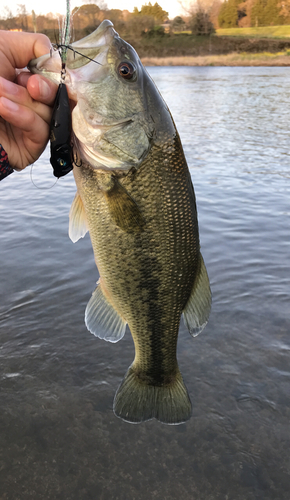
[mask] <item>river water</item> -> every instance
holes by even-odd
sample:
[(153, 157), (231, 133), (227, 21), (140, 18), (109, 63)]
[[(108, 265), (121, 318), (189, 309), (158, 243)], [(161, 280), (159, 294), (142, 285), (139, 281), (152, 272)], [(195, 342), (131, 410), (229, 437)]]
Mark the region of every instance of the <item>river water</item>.
[(179, 364), (193, 404), (193, 414), (190, 422), (177, 426), (166, 426), (154, 420), (138, 425), (131, 425), (115, 417), (112, 408), (114, 393), (133, 358), (134, 348), (129, 332), (118, 344), (106, 343), (89, 334), (84, 324), (84, 310), (98, 278), (89, 237), (73, 245), (67, 235), (69, 207), (76, 192), (72, 174), (54, 183), (47, 149), (33, 168), (12, 175), (0, 183), (1, 233), (0, 308), (0, 499), (18, 500), (160, 500), (289, 500), (290, 480), (290, 337), (290, 166), (290, 68), (175, 68), (148, 68), (171, 109), (185, 149), (197, 197), (202, 252), (207, 266), (213, 293), (213, 308), (208, 326), (198, 338), (192, 339), (181, 324), (178, 347)]

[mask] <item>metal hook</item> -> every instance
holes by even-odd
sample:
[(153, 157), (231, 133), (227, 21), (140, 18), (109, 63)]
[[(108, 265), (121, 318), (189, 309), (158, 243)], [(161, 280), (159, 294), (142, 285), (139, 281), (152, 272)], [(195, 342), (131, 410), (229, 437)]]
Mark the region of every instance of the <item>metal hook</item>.
[(102, 64), (95, 60), (79, 52), (69, 45), (61, 44), (53, 44), (58, 50), (64, 48), (68, 49), (74, 52), (74, 58), (76, 53), (77, 54), (97, 64), (102, 65)]

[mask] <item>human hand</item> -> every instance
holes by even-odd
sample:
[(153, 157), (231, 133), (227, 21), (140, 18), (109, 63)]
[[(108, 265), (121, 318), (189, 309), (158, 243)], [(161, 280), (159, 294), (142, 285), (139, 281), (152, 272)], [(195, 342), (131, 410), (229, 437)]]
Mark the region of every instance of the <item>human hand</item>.
[(49, 39), (45, 35), (29, 33), (17, 33), (0, 30), (0, 142), (7, 153), (11, 167), (17, 170), (21, 170), (38, 159), (45, 147), (49, 137), (49, 128), (52, 112), (52, 107), (58, 86), (38, 75), (32, 75), (28, 71), (20, 72), (15, 70), (25, 68), (29, 61), (49, 52), (51, 47)]

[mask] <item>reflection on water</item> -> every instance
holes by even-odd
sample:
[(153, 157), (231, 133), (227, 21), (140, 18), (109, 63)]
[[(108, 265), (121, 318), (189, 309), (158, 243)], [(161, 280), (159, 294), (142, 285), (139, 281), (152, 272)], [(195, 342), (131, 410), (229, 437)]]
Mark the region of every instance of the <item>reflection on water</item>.
[[(112, 345), (95, 338), (86, 330), (83, 319), (85, 306), (98, 278), (88, 237), (73, 245), (67, 237), (68, 214), (75, 190), (71, 173), (49, 190), (39, 190), (31, 183), (29, 170), (11, 176), (0, 183), (1, 231), (0, 378), (1, 396), (0, 429), (0, 499), (87, 500), (91, 499), (146, 500), (150, 498), (212, 500), (289, 500), (290, 401), (289, 338), (290, 319), (289, 234), (290, 209), (289, 126), (290, 107), (289, 68), (210, 68), (149, 68), (171, 109), (183, 142), (197, 196), (202, 249), (212, 284), (213, 308), (209, 323), (202, 335), (193, 340), (181, 325), (178, 349), (179, 364), (193, 403), (193, 418), (182, 426), (165, 426), (155, 421), (133, 426), (116, 418), (111, 410), (114, 393), (133, 357), (133, 343), (128, 333), (120, 343)], [(51, 186), (53, 178), (46, 151), (32, 171), (34, 182)]]

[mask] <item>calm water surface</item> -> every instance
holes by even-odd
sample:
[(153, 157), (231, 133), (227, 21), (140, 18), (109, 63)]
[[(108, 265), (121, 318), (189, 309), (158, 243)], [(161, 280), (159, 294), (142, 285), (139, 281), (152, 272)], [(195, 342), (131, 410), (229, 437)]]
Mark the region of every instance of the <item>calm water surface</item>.
[[(0, 185), (1, 228), (0, 379), (0, 499), (18, 500), (146, 500), (151, 499), (182, 500), (290, 500), (290, 364), (290, 237), (290, 68), (148, 68), (172, 111), (185, 149), (197, 197), (202, 250), (207, 266), (213, 291), (213, 309), (208, 326), (198, 338), (192, 339), (181, 325), (178, 348), (179, 364), (193, 403), (193, 416), (188, 423), (178, 426), (168, 426), (152, 421), (139, 425), (128, 424), (115, 417), (112, 410), (114, 393), (133, 358), (134, 348), (129, 332), (119, 344), (110, 344), (95, 338), (84, 328), (84, 310), (98, 278), (89, 237), (73, 245), (67, 235), (69, 209), (76, 190), (71, 173), (50, 189), (39, 190), (32, 184), (29, 169), (3, 180)], [(33, 168), (32, 177), (37, 186), (48, 187), (54, 183), (47, 150)]]

